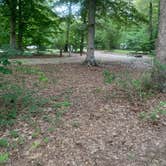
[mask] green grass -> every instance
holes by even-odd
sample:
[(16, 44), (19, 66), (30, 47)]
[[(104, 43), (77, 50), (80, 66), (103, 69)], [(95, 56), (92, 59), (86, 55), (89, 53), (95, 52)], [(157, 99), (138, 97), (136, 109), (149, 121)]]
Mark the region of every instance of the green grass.
[[(113, 53), (124, 54), (132, 54), (133, 52), (133, 54), (137, 52), (133, 50), (124, 50), (118, 49), (114, 49), (110, 51)], [(138, 51), (137, 53), (144, 53), (142, 51)]]

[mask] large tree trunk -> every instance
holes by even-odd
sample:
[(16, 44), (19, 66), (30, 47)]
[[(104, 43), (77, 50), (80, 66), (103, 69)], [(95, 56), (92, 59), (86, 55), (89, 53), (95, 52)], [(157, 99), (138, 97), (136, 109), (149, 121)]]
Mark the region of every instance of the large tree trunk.
[(82, 30), (81, 35), (80, 48), (80, 54), (82, 57), (84, 46), (84, 32)]
[[(84, 40), (85, 36), (84, 38), (85, 32), (84, 33), (85, 29), (83, 28), (81, 30), (81, 34), (80, 47), (80, 54), (82, 57), (84, 46)], [(82, 14), (83, 27), (84, 27), (84, 26), (86, 23), (86, 14)]]
[(165, 0), (161, 0), (160, 3), (160, 15), (159, 28), (158, 41), (157, 54), (157, 58), (161, 63), (166, 64), (166, 2)]
[[(151, 0), (149, 3), (149, 42), (152, 43), (153, 37), (153, 4)], [(149, 48), (152, 49), (152, 48), (153, 47)]]
[(10, 47), (12, 48), (16, 48), (16, 21), (14, 17), (12, 16), (10, 16)]
[(10, 13), (9, 21), (10, 23), (10, 47), (12, 48), (16, 48), (16, 14), (17, 0), (6, 0), (6, 2), (8, 6)]
[(69, 11), (67, 21), (67, 25), (66, 38), (65, 49), (64, 50), (65, 52), (69, 52), (70, 55), (70, 47), (69, 49), (70, 45), (69, 41), (70, 39), (70, 30), (71, 22), (72, 8), (72, 4), (73, 3), (69, 2), (68, 11)]
[(7, 3), (9, 7), (10, 13), (10, 19), (9, 17), (10, 21), (10, 47), (12, 48), (16, 48), (16, 11), (17, 1), (15, 0), (8, 0)]
[(88, 42), (87, 55), (86, 59), (84, 63), (89, 65), (91, 66), (95, 66), (97, 65), (94, 54), (95, 48), (94, 44), (95, 34), (95, 22), (96, 6), (96, 0), (89, 0), (88, 3)]
[(22, 0), (20, 0), (18, 1), (19, 5), (19, 9), (18, 22), (18, 49), (21, 50), (23, 49), (23, 27), (22, 12)]
[(162, 92), (166, 92), (166, 2), (165, 0), (161, 0), (160, 3), (160, 12), (159, 29), (158, 38), (157, 55), (157, 61), (159, 61), (159, 64), (158, 62), (154, 64), (153, 72), (152, 75), (152, 79), (155, 86)]

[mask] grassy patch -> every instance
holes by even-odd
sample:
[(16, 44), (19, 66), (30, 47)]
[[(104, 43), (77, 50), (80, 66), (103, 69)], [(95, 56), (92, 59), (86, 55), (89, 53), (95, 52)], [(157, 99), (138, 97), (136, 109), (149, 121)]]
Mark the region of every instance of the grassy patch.
[(119, 49), (115, 49), (110, 51), (113, 53), (124, 54), (129, 54), (135, 52), (131, 50), (123, 50)]

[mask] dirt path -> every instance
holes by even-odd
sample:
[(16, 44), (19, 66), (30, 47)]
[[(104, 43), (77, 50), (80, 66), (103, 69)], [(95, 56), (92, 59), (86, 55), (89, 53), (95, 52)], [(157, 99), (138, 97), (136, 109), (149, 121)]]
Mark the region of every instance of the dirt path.
[[(150, 58), (147, 56), (143, 56), (142, 58), (138, 58), (130, 55), (114, 54), (110, 52), (98, 51), (96, 51), (95, 54), (96, 60), (102, 63), (123, 63), (132, 65), (132, 66), (140, 68), (149, 67), (152, 65), (152, 58)], [(79, 56), (78, 54), (74, 54), (70, 57), (54, 58), (42, 58), (44, 59), (38, 58), (28, 58), (18, 59), (24, 64), (30, 65), (45, 64), (57, 64), (74, 63), (82, 63), (85, 59), (86, 56)]]

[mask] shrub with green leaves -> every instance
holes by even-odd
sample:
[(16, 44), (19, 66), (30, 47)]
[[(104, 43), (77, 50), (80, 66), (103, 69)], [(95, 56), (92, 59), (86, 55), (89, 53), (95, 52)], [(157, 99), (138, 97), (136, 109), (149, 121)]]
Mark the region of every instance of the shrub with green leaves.
[(11, 132), (9, 133), (11, 137), (16, 138), (20, 137), (19, 136), (19, 135), (18, 131), (14, 130), (11, 130), (13, 131), (9, 131)]
[(18, 85), (10, 84), (8, 85), (3, 85), (1, 88), (2, 91), (0, 95), (0, 100), (2, 103), (0, 110), (0, 125), (1, 127), (10, 126), (15, 123), (16, 120), (18, 116), (24, 113), (24, 115), (30, 114), (28, 115), (33, 116), (37, 116), (37, 114), (42, 112), (42, 107), (49, 102), (49, 100), (44, 98), (39, 97), (35, 92), (19, 86)]
[(108, 70), (104, 70), (103, 72), (104, 82), (110, 84), (116, 79), (114, 78), (116, 78), (114, 73), (110, 73), (110, 71)]
[(157, 91), (164, 92), (165, 94), (166, 90), (166, 65), (164, 64), (162, 64), (156, 60), (154, 60), (154, 63), (152, 71), (152, 82), (154, 89), (159, 90)]
[(71, 105), (71, 103), (67, 101), (62, 101), (64, 102), (58, 102), (54, 104), (54, 108), (59, 108), (66, 107), (70, 107)]
[(12, 72), (8, 67), (8, 66), (10, 63), (8, 59), (6, 58), (4, 58), (0, 57), (0, 73), (7, 74), (11, 74)]
[(9, 154), (7, 153), (3, 153), (1, 154), (0, 155), (0, 164), (5, 164), (9, 159)]
[(153, 111), (149, 112), (141, 112), (140, 114), (140, 118), (144, 120), (149, 120), (153, 122), (155, 122), (159, 120), (161, 118), (166, 116), (166, 102), (165, 101), (161, 101), (159, 104)]
[(122, 76), (121, 75), (117, 77), (116, 81), (115, 81), (117, 86), (125, 92), (129, 99), (130, 100), (132, 101), (136, 99), (141, 101), (143, 100), (152, 94), (152, 92), (151, 75), (147, 72), (143, 73), (138, 79), (133, 78), (133, 76), (132, 76), (127, 73)]
[(7, 139), (6, 138), (2, 138), (1, 140), (0, 138), (0, 147), (6, 147), (4, 148), (8, 147), (9, 143)]

